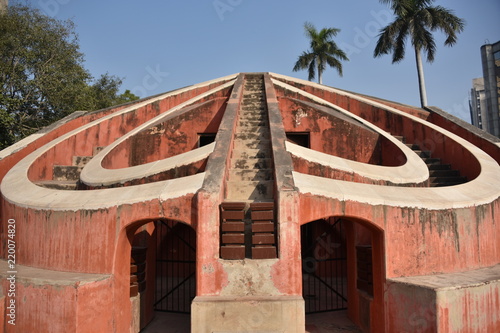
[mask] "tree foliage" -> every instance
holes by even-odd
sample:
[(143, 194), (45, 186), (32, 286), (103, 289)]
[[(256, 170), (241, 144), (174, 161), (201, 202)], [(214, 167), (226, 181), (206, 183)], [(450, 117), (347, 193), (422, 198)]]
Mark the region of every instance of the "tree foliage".
[(322, 84), (322, 74), (326, 68), (327, 65), (331, 67), (336, 68), (340, 76), (342, 76), (342, 60), (349, 60), (344, 51), (339, 48), (333, 39), (340, 31), (340, 29), (332, 28), (324, 28), (318, 32), (314, 25), (308, 22), (304, 24), (305, 33), (310, 42), (310, 49), (304, 52), (298, 59), (292, 71), (297, 71), (307, 69), (308, 71), (308, 80), (312, 80), (316, 77), (316, 70), (318, 74), (318, 82)]
[[(457, 40), (457, 34), (463, 31), (465, 24), (464, 20), (456, 17), (452, 11), (441, 6), (432, 6), (435, 0), (379, 0), (389, 5), (394, 12), (396, 18), (389, 25), (382, 29), (374, 51), (374, 57), (392, 53), (392, 63), (400, 62), (405, 56), (405, 48), (408, 38), (415, 51), (417, 59), (417, 67), (419, 74), (423, 82), (423, 70), (420, 63), (420, 53), (425, 51), (427, 62), (433, 62), (435, 56), (436, 46), (432, 33), (435, 31), (441, 31), (446, 35), (445, 46), (453, 46)], [(425, 97), (425, 87), (421, 83), (421, 98), (423, 107), (426, 103)]]
[[(7, 147), (16, 141), (77, 110), (93, 110), (110, 106), (121, 101), (117, 93), (122, 82), (119, 78), (105, 74), (93, 84), (91, 75), (83, 66), (83, 55), (79, 49), (79, 45), (73, 22), (57, 20), (42, 14), (37, 10), (24, 6), (12, 5), (0, 16), (0, 149)], [(127, 96), (132, 100), (137, 96)]]

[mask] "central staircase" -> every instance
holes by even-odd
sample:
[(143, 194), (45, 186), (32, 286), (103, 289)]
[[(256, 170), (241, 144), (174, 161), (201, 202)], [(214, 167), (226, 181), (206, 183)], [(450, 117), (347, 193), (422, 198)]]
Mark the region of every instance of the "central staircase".
[(274, 202), (274, 183), (272, 155), (269, 125), (263, 75), (246, 75), (244, 84), (243, 95), (238, 112), (238, 121), (235, 131), (233, 148), (228, 175), (225, 200), (221, 205), (221, 258), (226, 259), (242, 259), (246, 258), (259, 259), (276, 258), (276, 232)]

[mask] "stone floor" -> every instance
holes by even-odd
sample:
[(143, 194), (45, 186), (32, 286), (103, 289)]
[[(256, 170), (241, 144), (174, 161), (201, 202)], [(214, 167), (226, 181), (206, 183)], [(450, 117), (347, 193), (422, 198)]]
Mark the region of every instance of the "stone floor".
[[(362, 331), (348, 319), (346, 311), (337, 311), (308, 315), (306, 317), (306, 333), (319, 333), (350, 332), (361, 333)], [(157, 312), (154, 320), (140, 333), (190, 333), (190, 315), (161, 312)]]
[(306, 333), (320, 333), (343, 332), (350, 332), (363, 333), (360, 329), (348, 319), (347, 315), (347, 311), (335, 311), (333, 312), (326, 312), (315, 314), (306, 315)]

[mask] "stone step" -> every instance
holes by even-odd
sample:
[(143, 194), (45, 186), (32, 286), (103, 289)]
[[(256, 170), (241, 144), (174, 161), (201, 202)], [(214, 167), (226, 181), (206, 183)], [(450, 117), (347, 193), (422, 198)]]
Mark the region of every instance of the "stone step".
[(261, 158), (257, 159), (232, 159), (231, 162), (231, 169), (268, 169), (272, 168), (272, 159), (270, 158)]
[(270, 132), (268, 127), (266, 126), (248, 126), (242, 125), (236, 127), (236, 133), (254, 133), (264, 135), (268, 135)]
[(240, 111), (239, 119), (244, 119), (256, 117), (260, 117), (264, 119), (267, 119), (267, 112), (264, 110), (255, 110), (251, 111)]
[(415, 153), (422, 158), (429, 158), (430, 156), (430, 152), (428, 151), (414, 150)]
[(249, 115), (240, 116), (239, 121), (243, 122), (248, 121), (257, 122), (264, 121), (267, 125), (268, 118), (266, 113), (266, 115), (262, 114), (247, 114)]
[(273, 174), (273, 169), (229, 169), (229, 181), (262, 181), (273, 180), (274, 175)]
[(254, 141), (258, 140), (263, 139), (263, 135), (261, 133), (249, 132), (241, 132), (235, 134), (235, 140)]
[[(420, 146), (417, 144), (406, 143), (405, 145), (411, 149), (414, 150), (420, 150)], [(400, 141), (402, 141), (401, 139)]]
[(243, 100), (254, 99), (259, 99), (264, 95), (261, 93), (249, 93), (247, 94), (243, 94)]
[(459, 177), (460, 175), (459, 171), (457, 170), (453, 170), (448, 169), (444, 170), (430, 170), (430, 177)]
[(72, 159), (72, 166), (84, 167), (92, 158), (92, 156), (73, 156)]
[(252, 98), (247, 98), (242, 100), (241, 105), (246, 106), (262, 106), (266, 105), (264, 103), (265, 100), (263, 95), (262, 94), (258, 97)]
[(467, 181), (466, 177), (456, 176), (452, 176), (450, 177), (429, 177), (429, 180), (431, 184), (434, 183), (449, 184), (453, 183), (454, 184), (459, 183), (463, 183)]
[(431, 158), (425, 157), (421, 159), (428, 165), (437, 164), (441, 164), (441, 159), (439, 158)]
[(227, 181), (227, 199), (232, 200), (267, 200), (273, 198), (274, 181)]
[(248, 120), (241, 120), (238, 122), (238, 126), (246, 127), (259, 126), (267, 126), (268, 124), (267, 119), (265, 120), (254, 120), (256, 121)]
[(449, 164), (444, 164), (437, 163), (433, 164), (429, 164), (428, 167), (430, 171), (435, 170), (449, 170), (451, 169), (451, 165)]
[(402, 136), (397, 135), (393, 135), (393, 137), (400, 141), (404, 143), (405, 141), (404, 137)]
[(78, 181), (69, 181), (71, 180), (63, 181), (49, 180), (47, 181), (39, 181), (34, 183), (37, 185), (46, 188), (50, 189), (63, 190), (76, 190), (78, 185)]
[(257, 103), (257, 105), (251, 104), (253, 105), (242, 105), (241, 109), (242, 110), (244, 115), (246, 110), (248, 112), (262, 111), (263, 114), (266, 109), (265, 105), (262, 105), (262, 103)]
[(235, 140), (233, 149), (263, 149), (269, 147), (270, 147), (270, 140), (264, 139), (262, 140), (250, 140), (246, 141), (242, 140)]
[(66, 166), (54, 165), (53, 168), (53, 180), (62, 181), (71, 180), (75, 181), (79, 180), (80, 173), (83, 168), (84, 167), (74, 166)]
[(264, 147), (266, 148), (258, 149), (233, 149), (232, 156), (232, 158), (239, 159), (254, 159), (267, 158), (271, 158), (271, 151), (270, 147)]
[(256, 94), (263, 95), (265, 91), (266, 90), (262, 87), (258, 86), (254, 86), (252, 87), (247, 87), (245, 88), (243, 93), (246, 94)]
[(430, 183), (430, 187), (440, 187), (451, 186), (463, 184), (466, 181), (459, 181), (455, 182), (438, 182)]

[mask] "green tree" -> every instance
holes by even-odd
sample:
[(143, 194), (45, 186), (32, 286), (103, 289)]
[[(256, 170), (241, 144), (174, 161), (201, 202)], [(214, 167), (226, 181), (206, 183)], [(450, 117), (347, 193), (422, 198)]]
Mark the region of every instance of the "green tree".
[(349, 60), (344, 52), (338, 48), (337, 44), (332, 40), (340, 31), (340, 29), (332, 28), (324, 28), (318, 32), (315, 27), (315, 26), (308, 22), (304, 24), (305, 33), (310, 42), (310, 48), (308, 51), (304, 51), (302, 55), (300, 55), (292, 71), (297, 71), (307, 69), (308, 71), (308, 80), (312, 80), (316, 77), (316, 70), (318, 74), (318, 83), (322, 85), (322, 75), (327, 65), (337, 69), (339, 75), (342, 76), (342, 60)]
[(73, 21), (60, 21), (42, 14), (38, 10), (25, 6), (13, 5), (0, 15), (0, 150), (47, 125), (77, 110), (95, 110), (139, 98), (129, 92), (117, 96), (122, 80), (106, 73), (92, 83), (92, 77), (83, 65), (83, 55), (79, 49), (78, 37), (74, 31)]
[(420, 92), (420, 98), (422, 107), (427, 106), (427, 100), (424, 77), (421, 52), (425, 52), (427, 61), (431, 63), (435, 58), (436, 45), (432, 33), (437, 30), (441, 31), (446, 35), (445, 46), (453, 46), (457, 40), (457, 34), (463, 31), (465, 24), (464, 20), (456, 17), (452, 11), (441, 6), (431, 6), (435, 0), (379, 0), (383, 3), (389, 4), (395, 15), (395, 20), (387, 26), (381, 30), (374, 53), (374, 57), (378, 57), (382, 55), (392, 53), (393, 57), (391, 62), (395, 63), (399, 62), (405, 57), (405, 42), (409, 38), (414, 49), (416, 58), (418, 76)]
[(81, 93), (91, 76), (82, 66), (83, 56), (79, 51), (77, 36), (73, 33), (74, 27), (71, 21), (59, 21), (41, 14), (36, 10), (21, 6), (10, 6), (2, 16), (0, 22), (0, 114), (2, 118), (0, 126), (10, 126), (6, 128), (1, 128), (2, 135), (0, 144), (4, 147), (73, 111), (75, 102), (81, 100)]
[(128, 90), (118, 96), (118, 92), (123, 80), (115, 76), (109, 75), (108, 73), (104, 74), (91, 85), (88, 86), (84, 94), (86, 98), (83, 105), (79, 108), (86, 110), (96, 110), (106, 108), (110, 106), (121, 104), (139, 99), (139, 97), (135, 95)]

